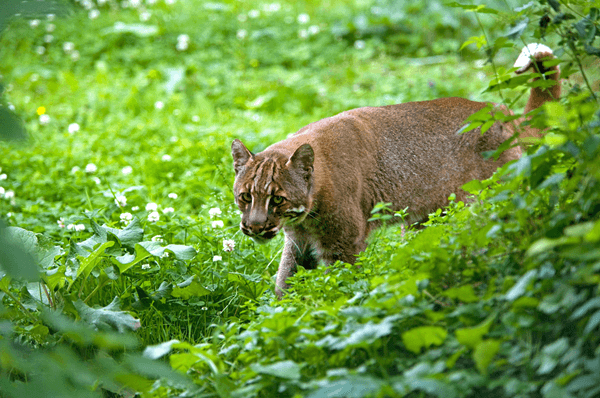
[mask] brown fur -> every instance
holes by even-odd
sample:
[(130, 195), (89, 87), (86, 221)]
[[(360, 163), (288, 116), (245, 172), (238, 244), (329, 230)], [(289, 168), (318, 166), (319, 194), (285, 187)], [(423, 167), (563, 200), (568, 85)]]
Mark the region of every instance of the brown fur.
[[(505, 151), (496, 161), (483, 159), (481, 152), (494, 150), (513, 135), (513, 127), (496, 123), (482, 136), (479, 129), (462, 134), (458, 133), (467, 117), (485, 107), (486, 103), (475, 102), (460, 98), (443, 98), (437, 100), (355, 109), (309, 124), (287, 139), (272, 145), (254, 156), (238, 139), (232, 143), (235, 173), (234, 195), (242, 213), (241, 230), (259, 242), (273, 238), (281, 228), (285, 230), (285, 243), (276, 281), (276, 292), (280, 298), (287, 286), (286, 278), (294, 273), (297, 265), (314, 269), (320, 260), (327, 264), (339, 261), (354, 263), (356, 255), (365, 249), (367, 235), (380, 224), (368, 221), (374, 206), (380, 202), (392, 203), (392, 210), (397, 211), (408, 207), (408, 223), (425, 220), (431, 212), (447, 204), (449, 195), (456, 192), (457, 200), (466, 200), (466, 194), (460, 187), (470, 180), (489, 178), (499, 166), (521, 156), (521, 148), (517, 146)], [(548, 95), (533, 89), (531, 95), (534, 108), (548, 100)], [(533, 136), (539, 133), (532, 130), (524, 133)], [(554, 98), (559, 96), (554, 92), (549, 94)]]

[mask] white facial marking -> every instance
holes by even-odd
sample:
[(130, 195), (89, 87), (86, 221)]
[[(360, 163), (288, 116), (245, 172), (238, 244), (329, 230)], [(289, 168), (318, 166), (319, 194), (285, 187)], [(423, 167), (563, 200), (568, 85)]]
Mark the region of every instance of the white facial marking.
[(286, 213), (304, 213), (306, 209), (305, 208), (303, 205), (297, 208), (294, 208), (286, 210)]

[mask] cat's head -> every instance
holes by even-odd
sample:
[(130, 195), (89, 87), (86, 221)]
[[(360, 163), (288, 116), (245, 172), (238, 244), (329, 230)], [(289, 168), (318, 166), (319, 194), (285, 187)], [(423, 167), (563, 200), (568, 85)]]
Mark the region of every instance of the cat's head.
[(262, 152), (254, 155), (237, 139), (232, 142), (232, 152), (234, 163), (235, 175), (234, 190), (235, 200), (242, 213), (242, 219), (240, 225), (242, 232), (261, 243), (273, 238), (285, 224), (295, 224), (304, 220), (309, 213), (312, 203), (312, 190), (314, 153), (312, 147), (308, 144), (300, 145), (290, 157), (274, 151)]

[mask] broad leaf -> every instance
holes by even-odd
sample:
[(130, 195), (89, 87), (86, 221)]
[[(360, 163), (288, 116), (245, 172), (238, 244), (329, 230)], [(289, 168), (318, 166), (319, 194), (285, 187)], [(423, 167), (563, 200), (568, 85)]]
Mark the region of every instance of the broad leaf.
[(174, 297), (178, 297), (182, 298), (186, 300), (192, 297), (200, 297), (211, 293), (211, 291), (207, 289), (197, 280), (197, 276), (195, 275), (184, 282), (173, 288), (171, 295)]
[(140, 320), (135, 318), (125, 311), (119, 311), (119, 307), (120, 301), (118, 297), (114, 297), (116, 298), (108, 305), (106, 307), (95, 309), (88, 306), (82, 301), (78, 300), (73, 303), (83, 321), (94, 326), (98, 329), (103, 330), (113, 330), (115, 329), (122, 333), (128, 330), (137, 330), (140, 326)]
[(447, 331), (441, 327), (429, 326), (423, 326), (421, 327), (414, 328), (406, 332), (402, 333), (402, 340), (406, 348), (410, 351), (416, 354), (420, 353), (422, 348), (426, 348), (426, 349), (432, 345), (439, 345), (443, 343), (447, 335)]
[(487, 369), (489, 365), (498, 351), (500, 347), (501, 342), (498, 340), (493, 340), (485, 340), (477, 344), (473, 353), (473, 359), (479, 372), (483, 374), (487, 374)]
[(251, 368), (254, 372), (262, 374), (266, 374), (277, 377), (287, 379), (294, 380), (298, 380), (301, 376), (300, 372), (301, 366), (290, 360), (283, 361), (274, 363), (267, 365), (255, 364), (251, 364)]

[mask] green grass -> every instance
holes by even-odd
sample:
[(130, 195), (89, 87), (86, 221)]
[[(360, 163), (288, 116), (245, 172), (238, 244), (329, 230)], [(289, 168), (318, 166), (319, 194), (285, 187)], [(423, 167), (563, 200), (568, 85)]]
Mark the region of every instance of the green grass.
[[(100, 16), (93, 20), (77, 8), (69, 17), (41, 18), (39, 26), (31, 27), (28, 19), (16, 19), (2, 35), (2, 73), (6, 87), (4, 101), (13, 105), (25, 123), (30, 138), (25, 144), (13, 145), (2, 144), (1, 169), (9, 176), (2, 186), (15, 192), (14, 202), (3, 200), (1, 213), (9, 224), (44, 234), (67, 253), (70, 242), (80, 242), (91, 234), (91, 221), (121, 229), (120, 214), (129, 213), (141, 220), (145, 240), (160, 234), (166, 244), (192, 245), (199, 253), (194, 259), (178, 265), (164, 259), (154, 259), (151, 271), (142, 271), (139, 264), (121, 279), (94, 291), (96, 280), (81, 282), (81, 298), (94, 292), (88, 303), (107, 305), (116, 295), (124, 300), (123, 308), (130, 310), (138, 287), (154, 292), (162, 282), (179, 283), (195, 273), (218, 291), (207, 301), (198, 299), (195, 308), (181, 301), (172, 318), (191, 317), (192, 321), (180, 325), (160, 311), (136, 312), (144, 326), (139, 333), (146, 345), (161, 342), (170, 336), (198, 342), (205, 336), (209, 325), (241, 312), (236, 308), (246, 300), (235, 284), (225, 281), (228, 270), (261, 276), (263, 288), (273, 289), (269, 277), (275, 273), (282, 244), (281, 238), (266, 247), (257, 246), (238, 232), (239, 217), (233, 205), (231, 190), (233, 175), (229, 147), (233, 138), (241, 138), (256, 152), (313, 121), (359, 106), (374, 106), (453, 95), (479, 99), (491, 68), (478, 69), (448, 51), (459, 46), (458, 38), (440, 40), (447, 48), (390, 53), (387, 41), (398, 44), (415, 37), (387, 28), (358, 40), (355, 33), (334, 34), (340, 25), (351, 25), (358, 16), (368, 12), (369, 5), (301, 3), (282, 3), (277, 11), (266, 11), (270, 3), (245, 5), (236, 2), (220, 4), (181, 1), (171, 5), (160, 2), (146, 7), (151, 19), (140, 23), (141, 10), (100, 7)], [(222, 209), (223, 228), (212, 228), (208, 210), (214, 207)], [(147, 203), (158, 203), (160, 221), (148, 222)], [(236, 252), (223, 255), (222, 239), (235, 239)], [(58, 226), (61, 219), (65, 226), (82, 223), (87, 230), (78, 233)], [(182, 51), (177, 50), (178, 36), (188, 34), (188, 48)], [(127, 205), (119, 209), (113, 195), (125, 194)], [(40, 122), (41, 107), (50, 119), (48, 125)], [(69, 125), (77, 124), (80, 130), (69, 133)], [(52, 34), (53, 42), (44, 44), (44, 36)], [(98, 170), (86, 172), (87, 164), (94, 164)], [(212, 262), (216, 255), (224, 256), (222, 262)], [(173, 208), (175, 212), (163, 215), (164, 208)], [(73, 50), (64, 50), (65, 43), (72, 43)], [(412, 12), (423, 11), (415, 2)], [(302, 39), (303, 30), (314, 32)], [(41, 45), (45, 50), (42, 56), (36, 52)], [(105, 258), (98, 269), (111, 263)], [(124, 167), (131, 167), (129, 175), (122, 172)], [(445, 34), (451, 26), (439, 30)]]
[[(561, 324), (577, 306), (597, 294), (597, 270), (590, 259), (569, 258), (568, 250), (581, 247), (594, 259), (597, 225), (595, 194), (597, 132), (586, 124), (596, 108), (570, 84), (571, 94), (548, 124), (569, 140), (563, 147), (550, 143), (547, 151), (526, 157), (514, 173), (505, 167), (503, 185), (480, 194), (481, 202), (465, 208), (462, 202), (432, 216), (429, 228), (419, 232), (385, 228), (375, 233), (357, 268), (337, 263), (328, 270), (299, 271), (292, 279), (293, 294), (281, 302), (274, 301), (274, 279), (283, 243), (282, 236), (267, 245), (257, 245), (238, 231), (239, 215), (232, 196), (233, 170), (229, 144), (240, 137), (252, 151), (259, 151), (314, 121), (348, 109), (453, 96), (500, 102), (499, 93), (484, 91), (495, 73), (508, 70), (523, 43), (495, 41), (494, 68), (479, 61), (486, 56), (472, 45), (458, 51), (465, 39), (486, 33), (492, 42), (526, 14), (531, 19), (526, 41), (537, 40), (537, 22), (548, 9), (541, 5), (505, 14), (475, 14), (434, 2), (381, 0), (260, 2), (146, 1), (136, 8), (111, 0), (98, 6), (99, 15), (92, 19), (79, 1), (72, 1), (67, 13), (59, 16), (31, 15), (13, 19), (0, 36), (1, 109), (10, 108), (21, 117), (30, 138), (22, 143), (0, 142), (0, 217), (42, 266), (42, 282), (8, 268), (0, 280), (4, 337), (33, 350), (24, 357), (8, 343), (1, 347), (13, 362), (0, 364), (0, 388), (17, 397), (28, 386), (39, 392), (51, 387), (56, 396), (81, 396), (104, 389), (127, 396), (122, 387), (151, 396), (172, 396), (183, 391), (212, 396), (343, 396), (370, 396), (558, 396), (572, 379), (584, 386), (568, 390), (574, 395), (594, 392), (577, 378), (598, 373), (594, 363), (561, 358), (554, 342), (567, 337), (589, 362), (598, 358), (591, 314)], [(517, 289), (526, 271), (540, 269), (536, 283)], [(505, 98), (517, 98), (522, 88), (502, 91)], [(506, 10), (516, 3), (491, 2), (490, 7)], [(582, 225), (561, 241), (564, 227)], [(531, 252), (534, 243), (548, 248), (548, 253)], [(548, 38), (559, 48), (570, 49), (555, 36)], [(234, 240), (234, 251), (224, 251), (224, 240)], [(565, 73), (575, 67), (566, 51)], [(593, 12), (578, 4), (577, 17)], [(183, 381), (171, 368), (189, 374)], [(513, 302), (504, 297), (510, 292), (519, 298)], [(169, 365), (148, 359), (169, 358)], [(120, 206), (114, 201), (123, 195), (127, 202)], [(572, 180), (563, 177), (569, 167)]]

